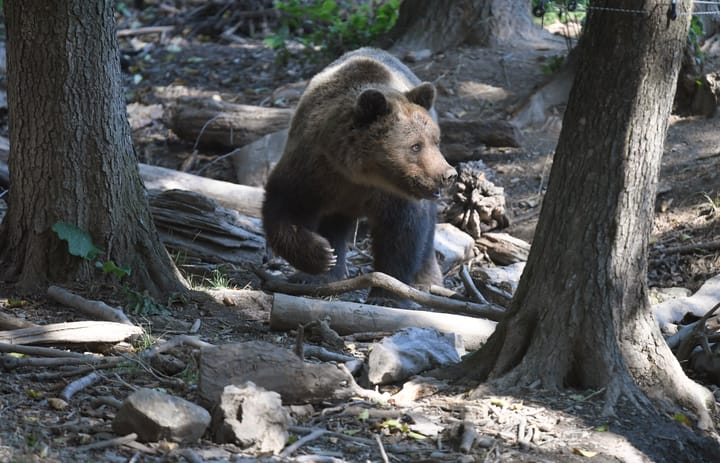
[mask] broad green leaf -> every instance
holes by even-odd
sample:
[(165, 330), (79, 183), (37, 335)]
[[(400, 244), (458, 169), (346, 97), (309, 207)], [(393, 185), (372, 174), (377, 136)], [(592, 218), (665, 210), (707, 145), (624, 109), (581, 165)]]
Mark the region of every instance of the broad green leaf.
[(56, 222), (51, 228), (58, 236), (62, 240), (67, 241), (69, 254), (89, 260), (95, 259), (98, 254), (103, 252), (94, 245), (89, 234), (75, 225), (63, 222)]
[(114, 261), (100, 262), (99, 261), (95, 264), (97, 268), (99, 268), (105, 273), (111, 273), (116, 276), (121, 278), (127, 276), (131, 274), (131, 269), (127, 266), (117, 266)]

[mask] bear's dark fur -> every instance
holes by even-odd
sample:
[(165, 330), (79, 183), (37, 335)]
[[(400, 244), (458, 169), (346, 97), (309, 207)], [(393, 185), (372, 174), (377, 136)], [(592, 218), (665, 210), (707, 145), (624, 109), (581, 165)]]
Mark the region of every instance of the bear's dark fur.
[(408, 284), (428, 285), (442, 282), (434, 251), (435, 203), (439, 190), (457, 174), (438, 149), (440, 134), (433, 107), (436, 91), (430, 83), (423, 83), (403, 64), (393, 56), (381, 50), (365, 48), (348, 53), (327, 67), (312, 79), (299, 102), (292, 120), (284, 153), (268, 179), (263, 210), (264, 229), (269, 246), (298, 270), (311, 274), (322, 274), (322, 279), (330, 281), (344, 278), (347, 274), (345, 260), (348, 238), (357, 218), (367, 216), (371, 231), (375, 270), (389, 274)]

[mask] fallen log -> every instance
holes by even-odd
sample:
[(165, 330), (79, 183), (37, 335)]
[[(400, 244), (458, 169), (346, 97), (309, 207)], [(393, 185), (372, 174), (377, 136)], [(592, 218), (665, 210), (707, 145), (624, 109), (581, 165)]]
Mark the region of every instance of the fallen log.
[(162, 192), (150, 192), (150, 210), (163, 242), (168, 248), (181, 250), (189, 257), (198, 256), (205, 262), (229, 262), (237, 264), (251, 263), (260, 264), (264, 253), (265, 242), (260, 221), (240, 214), (236, 211), (218, 205), (209, 198), (194, 192), (182, 190), (170, 190)]
[(229, 209), (233, 209), (244, 215), (252, 217), (260, 217), (264, 193), (262, 188), (246, 186), (207, 178), (157, 166), (153, 166), (140, 163), (139, 168), (141, 177), (148, 190), (159, 190), (163, 191), (176, 189), (192, 191), (203, 195), (214, 200), (220, 205)]
[[(166, 124), (180, 137), (197, 145), (214, 148), (231, 149), (249, 144), (265, 135), (288, 128), (293, 111), (292, 109), (271, 108), (221, 102), (205, 98), (191, 97), (184, 97), (178, 99), (166, 109)], [(444, 144), (461, 144), (465, 146), (476, 146), (480, 144), (496, 147), (519, 147), (522, 143), (522, 137), (516, 125), (510, 122), (501, 120), (491, 121), (447, 119), (439, 119)]]
[(0, 331), (0, 342), (11, 344), (55, 344), (78, 343), (114, 343), (124, 341), (143, 332), (142, 328), (115, 322), (81, 321), (77, 322), (59, 323), (27, 328), (23, 328), (9, 331)]
[(223, 149), (233, 149), (250, 143), (267, 134), (281, 130), (288, 127), (293, 110), (280, 108), (271, 108), (230, 103), (195, 97), (181, 97), (166, 108), (166, 124), (181, 138), (192, 142), (199, 146), (204, 146)]
[(395, 331), (403, 328), (412, 327), (434, 328), (445, 333), (455, 333), (461, 335), (467, 350), (477, 350), (494, 331), (496, 323), (489, 320), (452, 314), (390, 308), (342, 301), (329, 301), (291, 296), (280, 293), (275, 293), (270, 319), (270, 329), (278, 331), (296, 329), (298, 325), (308, 323), (315, 320), (328, 320), (328, 324), (340, 335), (371, 331)]

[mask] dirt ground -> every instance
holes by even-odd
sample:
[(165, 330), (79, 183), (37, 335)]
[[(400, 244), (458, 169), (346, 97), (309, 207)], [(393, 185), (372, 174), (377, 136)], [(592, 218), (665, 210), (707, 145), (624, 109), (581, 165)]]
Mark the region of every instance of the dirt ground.
[[(645, 462), (720, 462), (707, 435), (693, 428), (691, 419), (651, 411), (639, 416), (622, 399), (616, 417), (602, 417), (603, 391), (488, 390), (482, 399), (466, 400), (472, 384), (434, 386), (409, 406), (380, 405), (361, 400), (349, 403), (316, 405), (308, 415), (296, 417), (299, 426), (327, 428), (338, 433), (312, 441), (298, 452), (337, 458), (304, 461), (384, 461), (374, 435), (379, 435), (391, 462)], [(72, 379), (66, 370), (54, 368), (8, 368), (0, 377), (0, 461), (125, 462), (184, 461), (176, 445), (168, 443), (90, 448), (86, 445), (115, 437), (109, 427), (116, 410), (106, 398), (124, 399), (135, 387), (160, 388), (191, 400), (195, 399), (196, 361), (189, 350), (177, 354), (186, 366), (175, 378), (151, 374), (144, 368), (109, 369), (98, 383), (78, 393), (65, 408), (54, 409), (50, 400)], [(267, 106), (293, 107), (298, 93), (274, 91), (311, 77), (320, 65), (301, 59), (278, 65), (274, 53), (257, 40), (230, 41), (198, 35), (188, 39), (192, 26), (162, 35), (129, 35), (121, 40), (123, 68), (129, 103), (166, 104), (181, 94), (216, 96), (226, 101)], [(686, 245), (720, 241), (720, 174), (720, 135), (716, 118), (672, 117), (663, 163), (649, 276), (651, 286), (696, 289), (720, 269), (720, 252), (717, 247), (704, 251), (689, 250)], [(434, 82), (440, 91), (437, 106), (441, 117), (505, 120), (547, 77), (542, 65), (567, 52), (565, 39), (548, 35), (543, 41), (492, 49), (460, 47), (409, 65), (422, 79)], [(531, 241), (561, 124), (563, 106), (557, 106), (540, 126), (524, 128), (522, 148), (465, 147), (488, 165), (492, 181), (505, 188), (512, 235)], [(268, 329), (268, 308), (258, 303), (231, 304), (223, 294), (210, 298), (198, 292), (192, 299), (172, 305), (172, 315), (132, 316), (157, 337), (187, 332), (194, 321), (201, 318), (200, 336), (209, 342), (219, 343), (258, 339), (291, 346), (294, 333), (271, 333)], [(205, 167), (203, 175), (232, 181), (234, 170), (227, 159), (218, 160), (223, 153), (201, 150), (193, 153), (193, 142), (179, 139), (157, 117), (133, 131), (140, 161), (193, 172)], [(3, 312), (41, 324), (78, 319), (77, 313), (43, 298), (20, 295), (9, 285), (0, 285), (0, 306)], [(230, 445), (216, 445), (205, 439), (190, 448), (204, 461), (252, 461), (260, 456)], [(158, 24), (157, 17), (130, 9), (118, 22), (121, 29)], [(127, 299), (112, 288), (91, 291), (79, 286), (74, 290), (119, 306)], [(460, 452), (460, 436), (465, 425), (472, 425), (481, 437), (470, 453)], [(258, 289), (258, 280), (244, 272), (231, 273), (230, 287)], [(393, 410), (407, 427), (391, 426), (377, 410)], [(706, 71), (720, 70), (718, 57), (708, 56)], [(372, 410), (367, 419), (358, 417), (360, 408)], [(653, 433), (644, 432), (646, 422), (653, 422)], [(409, 429), (425, 435), (424, 439), (414, 438)], [(716, 385), (708, 385), (720, 397)], [(387, 389), (395, 393), (402, 385)]]

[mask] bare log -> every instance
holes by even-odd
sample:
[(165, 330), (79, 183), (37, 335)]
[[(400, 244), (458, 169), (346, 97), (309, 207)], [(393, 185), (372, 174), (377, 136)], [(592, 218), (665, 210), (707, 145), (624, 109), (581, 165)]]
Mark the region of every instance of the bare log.
[(160, 167), (143, 164), (139, 164), (140, 174), (148, 190), (154, 189), (163, 191), (176, 189), (196, 192), (212, 199), (220, 205), (229, 209), (233, 209), (244, 215), (257, 218), (261, 216), (261, 209), (264, 196), (264, 190), (260, 188), (241, 185), (207, 178)]
[(275, 278), (271, 278), (264, 272), (257, 270), (256, 274), (264, 280), (263, 287), (270, 291), (296, 295), (311, 295), (319, 297), (332, 296), (357, 290), (373, 288), (381, 288), (403, 298), (408, 299), (428, 307), (449, 312), (473, 315), (483, 317), (497, 321), (506, 314), (504, 308), (491, 304), (481, 304), (453, 299), (424, 292), (405, 284), (398, 280), (381, 272), (373, 272), (348, 279), (324, 284), (296, 284)]
[(181, 97), (166, 109), (166, 123), (179, 137), (192, 142), (199, 146), (205, 146), (224, 149), (233, 149), (250, 143), (267, 134), (287, 128), (293, 111), (290, 109), (261, 107), (223, 102), (205, 98), (189, 97)]
[(169, 190), (161, 192), (154, 191), (149, 194), (150, 207), (153, 218), (164, 244), (173, 249), (181, 249), (189, 256), (199, 255), (203, 261), (228, 262), (239, 264), (249, 263), (260, 264), (265, 246), (265, 242), (260, 221), (240, 214), (236, 211), (218, 205), (212, 200), (200, 194), (184, 190)]
[(201, 348), (199, 366), (198, 395), (202, 405), (212, 406), (218, 402), (225, 386), (231, 384), (242, 384), (249, 380), (258, 386), (280, 393), (284, 404), (296, 404), (315, 403), (327, 400), (342, 400), (357, 395), (378, 397), (379, 394), (364, 390), (357, 385), (352, 375), (340, 366), (324, 363), (306, 363), (289, 350), (261, 341), (243, 342)]
[(269, 328), (280, 331), (294, 329), (299, 325), (315, 320), (327, 319), (331, 327), (341, 335), (371, 331), (394, 331), (409, 327), (421, 327), (434, 328), (442, 332), (461, 334), (466, 350), (477, 350), (494, 331), (496, 323), (488, 320), (452, 314), (390, 308), (342, 301), (328, 301), (290, 296), (282, 293), (275, 293)]
[(35, 327), (18, 329), (10, 331), (0, 331), (0, 342), (11, 344), (41, 344), (88, 343), (114, 343), (124, 341), (134, 336), (141, 335), (143, 331), (140, 327), (112, 322), (82, 321), (80, 322), (58, 323)]
[(85, 314), (98, 319), (126, 324), (127, 325), (134, 326), (133, 322), (129, 320), (121, 309), (114, 308), (101, 301), (89, 300), (56, 286), (50, 286), (47, 291), (48, 296), (57, 302), (66, 306), (74, 308)]
[(505, 233), (483, 233), (476, 241), (481, 250), (487, 253), (491, 260), (498, 265), (509, 265), (514, 263), (527, 261), (530, 248), (530, 244), (520, 239), (511, 236)]

